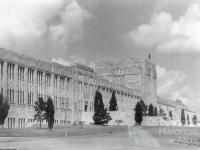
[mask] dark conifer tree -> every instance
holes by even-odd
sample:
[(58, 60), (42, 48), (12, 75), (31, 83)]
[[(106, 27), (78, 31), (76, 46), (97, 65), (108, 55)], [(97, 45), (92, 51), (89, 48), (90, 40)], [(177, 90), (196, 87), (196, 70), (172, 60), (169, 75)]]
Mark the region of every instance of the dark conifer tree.
[(143, 116), (142, 107), (140, 102), (137, 102), (136, 106), (135, 107), (135, 122), (140, 125), (141, 125), (141, 124), (143, 120)]
[(104, 109), (104, 104), (102, 98), (102, 94), (97, 90), (95, 95), (94, 106), (94, 112), (93, 119), (95, 124), (104, 124), (111, 120), (111, 118), (109, 114), (108, 112), (107, 114), (107, 109)]
[(181, 111), (181, 121), (182, 125), (185, 125), (186, 120), (184, 110), (183, 108)]
[(117, 102), (114, 90), (112, 93), (112, 95), (110, 100), (109, 111), (116, 111), (118, 109)]
[(154, 107), (154, 116), (157, 116), (157, 107)]
[(152, 104), (150, 104), (149, 107), (149, 116), (153, 116), (154, 112), (154, 108)]
[(4, 95), (0, 94), (0, 125), (3, 125), (6, 118), (8, 114), (9, 108), (10, 108), (7, 102), (7, 100), (4, 100), (3, 96)]
[(55, 112), (53, 102), (51, 98), (49, 97), (48, 96), (47, 105), (45, 117), (48, 123), (48, 128), (51, 130), (53, 128), (54, 122), (54, 116)]
[(189, 126), (190, 124), (189, 115), (187, 115), (187, 122)]

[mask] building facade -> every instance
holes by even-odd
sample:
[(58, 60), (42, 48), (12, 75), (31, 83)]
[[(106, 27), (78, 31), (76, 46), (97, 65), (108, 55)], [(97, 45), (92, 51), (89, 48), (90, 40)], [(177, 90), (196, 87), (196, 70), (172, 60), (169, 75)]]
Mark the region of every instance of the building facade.
[(52, 98), (55, 109), (55, 124), (64, 125), (65, 123), (72, 124), (82, 121), (86, 123), (92, 123), (93, 121), (92, 117), (94, 113), (94, 98), (97, 88), (102, 94), (103, 100), (105, 108), (109, 109), (109, 102), (113, 91), (115, 91), (118, 107), (118, 111), (114, 112), (110, 112), (112, 118), (111, 125), (116, 120), (123, 120), (123, 124), (134, 124), (134, 109), (137, 102), (143, 99), (146, 104), (151, 103), (158, 108), (165, 110), (168, 114), (170, 109), (171, 110), (175, 119), (180, 120), (179, 114), (183, 107), (186, 111), (187, 114), (191, 119), (194, 112), (183, 106), (179, 103), (174, 103), (171, 106), (171, 101), (164, 101), (157, 97), (157, 77), (155, 64), (153, 64), (149, 59), (130, 59), (110, 62), (106, 61), (97, 64), (95, 70), (84, 65), (76, 64), (69, 67), (63, 65), (26, 56), (20, 54), (6, 49), (0, 48), (0, 92), (4, 95), (2, 96), (8, 100), (10, 107), (8, 116), (5, 121), (4, 128), (22, 128), (31, 126), (37, 122), (34, 118), (34, 105), (40, 96), (46, 101), (49, 96)]
[(113, 83), (118, 84), (140, 91), (142, 95), (142, 99), (146, 102), (145, 103), (149, 105), (151, 103), (155, 105), (157, 105), (157, 99), (156, 101), (157, 93), (157, 79), (156, 66), (148, 59), (139, 59), (132, 58), (125, 60), (109, 61), (105, 61), (98, 63), (97, 64), (95, 68), (95, 72), (103, 78), (108, 80)]
[[(49, 96), (53, 99), (55, 110), (55, 124), (64, 124), (65, 120), (69, 123), (73, 123), (81, 121), (84, 121), (88, 123), (92, 122), (92, 118), (94, 107), (94, 95), (98, 87), (102, 94), (104, 103), (107, 108), (108, 108), (112, 91), (116, 91), (116, 95), (118, 102), (119, 110), (123, 112), (129, 118), (133, 117), (134, 113), (133, 109), (136, 102), (141, 99), (141, 95), (139, 91), (120, 85), (110, 82), (99, 77), (94, 71), (94, 70), (86, 66), (80, 64), (76, 64), (70, 67), (63, 66), (54, 62), (50, 62), (37, 59), (19, 54), (12, 51), (0, 48), (0, 82), (1, 92), (6, 99), (7, 97), (10, 107), (9, 113), (5, 122), (4, 127), (13, 128), (22, 128), (32, 126), (36, 121), (34, 118), (34, 104), (40, 96), (46, 101)], [(128, 119), (130, 123), (130, 119)]]

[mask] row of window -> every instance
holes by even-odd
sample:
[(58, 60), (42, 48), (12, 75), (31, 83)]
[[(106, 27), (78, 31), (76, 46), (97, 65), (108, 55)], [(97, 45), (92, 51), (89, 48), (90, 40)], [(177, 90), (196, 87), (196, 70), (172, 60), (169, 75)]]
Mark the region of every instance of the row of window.
[[(8, 121), (8, 128), (15, 128), (16, 120), (15, 118), (10, 118), (9, 116)], [(25, 128), (25, 118), (18, 118), (18, 128)]]
[[(57, 87), (58, 87), (58, 81), (60, 84), (60, 88), (65, 88), (65, 77), (61, 76), (59, 79), (61, 80), (58, 80), (58, 75), (55, 75), (54, 78), (54, 86)], [(7, 66), (7, 72), (8, 78), (10, 78), (14, 79), (15, 74), (14, 71), (15, 65), (13, 64), (8, 63)], [(24, 81), (25, 77), (25, 67), (19, 66), (18, 65), (18, 70), (17, 74), (18, 80), (20, 80)], [(37, 71), (37, 76), (36, 80), (37, 84), (38, 84), (42, 85), (43, 83), (43, 73), (45, 73), (41, 71)], [(28, 81), (30, 82), (34, 82), (34, 69), (28, 68)], [(51, 74), (46, 72), (44, 81), (46, 86), (50, 86), (51, 84)], [(1, 70), (3, 74), (3, 65), (0, 67), (2, 67)]]
[[(65, 101), (64, 97), (59, 97), (55, 96), (53, 100), (53, 103), (56, 108), (64, 108), (65, 106)], [(20, 90), (17, 90), (18, 105), (19, 104), (25, 104), (25, 100), (24, 91)], [(14, 103), (14, 89), (8, 89), (7, 92), (8, 102), (13, 103)], [(33, 105), (34, 105), (34, 93), (32, 92), (28, 92), (28, 104)], [(43, 95), (39, 93), (37, 95), (37, 99), (41, 97), (43, 97)], [(44, 99), (46, 102), (49, 96), (47, 95), (43, 98), (46, 98)], [(67, 102), (67, 106), (69, 106), (69, 102)]]
[[(13, 118), (9, 117), (8, 118), (7, 122), (8, 120), (8, 128), (15, 128), (15, 127), (21, 128), (25, 128), (26, 127), (26, 119), (24, 118), (18, 118), (18, 122), (17, 121), (17, 118)], [(61, 123), (59, 124), (65, 124), (65, 120), (59, 120), (61, 121), (57, 120), (54, 120), (55, 125), (56, 124), (57, 124)], [(35, 119), (29, 119), (27, 120), (28, 122), (27, 123), (34, 123), (35, 121)], [(43, 124), (45, 120), (43, 120), (42, 122)], [(17, 125), (16, 127), (16, 122), (17, 123), (18, 123)]]

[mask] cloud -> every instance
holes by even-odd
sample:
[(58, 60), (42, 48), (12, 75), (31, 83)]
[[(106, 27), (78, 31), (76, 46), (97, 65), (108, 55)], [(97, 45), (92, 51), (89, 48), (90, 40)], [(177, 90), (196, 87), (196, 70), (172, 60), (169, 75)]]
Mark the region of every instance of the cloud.
[(200, 52), (200, 41), (199, 43), (200, 35), (200, 6), (198, 3), (194, 3), (190, 5), (189, 6), (184, 15), (179, 17), (177, 20), (173, 19), (172, 15), (168, 13), (162, 11), (153, 15), (152, 16), (148, 24), (143, 24), (139, 26), (135, 29), (128, 33), (128, 37), (133, 40), (136, 44), (146, 47), (156, 47), (157, 50), (165, 52), (181, 52), (181, 53), (194, 51), (192, 52)]
[(95, 63), (92, 61), (88, 62), (90, 61), (88, 61), (84, 58), (80, 56), (76, 55), (71, 55), (73, 56), (70, 56), (69, 60), (66, 60), (62, 58), (53, 58), (52, 61), (66, 66), (70, 66), (76, 63), (82, 64), (87, 66), (93, 68), (95, 67)]
[(60, 64), (64, 65), (65, 66), (70, 66), (71, 64), (72, 63), (61, 58), (53, 58), (52, 61), (57, 63)]
[(45, 55), (54, 55), (54, 57), (58, 57), (63, 54), (65, 55), (68, 48), (68, 44), (73, 41), (81, 39), (82, 33), (82, 25), (85, 20), (91, 16), (89, 12), (83, 8), (74, 0), (24, 0), (0, 0), (0, 46), (5, 48), (31, 55), (43, 57), (51, 57)]
[(65, 8), (60, 14), (60, 22), (57, 24), (50, 27), (50, 38), (54, 40), (59, 41), (62, 43), (65, 43), (80, 39), (82, 36), (82, 25), (84, 21), (85, 20), (91, 17), (90, 13), (86, 10), (80, 7), (76, 0), (73, 0), (69, 5), (65, 7)]
[(179, 91), (181, 86), (182, 86), (182, 84), (186, 78), (186, 75), (183, 73), (177, 70), (167, 70), (167, 69), (163, 67), (158, 66), (156, 67), (157, 71), (158, 79), (157, 83), (158, 85), (157, 91), (159, 96), (162, 96), (166, 98), (175, 99), (173, 98), (176, 98), (171, 95), (175, 92), (173, 91)]
[(61, 4), (62, 0), (42, 0), (44, 1), (36, 0), (17, 0), (19, 1), (13, 0), (0, 0), (0, 34), (0, 46), (12, 49), (18, 49), (15, 47), (19, 47), (21, 48), (26, 45), (24, 44), (27, 42), (31, 42), (40, 38), (48, 30), (46, 22), (57, 12)]
[(200, 104), (200, 95), (195, 93), (191, 88), (189, 85), (187, 85), (185, 81), (187, 78), (186, 74), (180, 71), (176, 70), (167, 70), (166, 68), (159, 66), (156, 67), (157, 71), (157, 77), (158, 75), (157, 85), (157, 92), (160, 97), (173, 100), (179, 99), (191, 109), (195, 111), (197, 111), (198, 114), (200, 114), (199, 106)]

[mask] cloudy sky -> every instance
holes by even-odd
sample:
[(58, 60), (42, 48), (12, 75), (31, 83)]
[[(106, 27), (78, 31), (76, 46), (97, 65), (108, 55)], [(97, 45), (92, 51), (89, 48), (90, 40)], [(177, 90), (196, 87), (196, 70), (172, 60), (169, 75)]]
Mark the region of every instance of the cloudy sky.
[(0, 0), (0, 46), (9, 49), (32, 56), (55, 61), (67, 65), (78, 62), (91, 66), (95, 66), (95, 62), (107, 59), (136, 57), (134, 58), (147, 58), (149, 52), (151, 53), (152, 59), (157, 65), (158, 81), (158, 95), (165, 98), (174, 99), (179, 98), (191, 107), (198, 110), (200, 103), (200, 15), (200, 4), (199, 0), (128, 0), (34, 0)]

